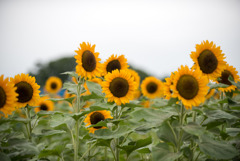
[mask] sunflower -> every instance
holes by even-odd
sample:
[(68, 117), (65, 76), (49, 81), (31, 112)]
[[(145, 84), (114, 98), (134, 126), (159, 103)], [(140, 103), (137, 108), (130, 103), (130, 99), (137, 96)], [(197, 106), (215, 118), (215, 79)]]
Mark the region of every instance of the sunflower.
[(38, 102), (37, 106), (40, 106), (36, 108), (35, 107), (35, 111), (36, 113), (42, 110), (45, 111), (53, 111), (54, 109), (54, 103), (51, 101), (47, 99), (50, 99), (50, 97), (44, 96), (45, 97), (41, 97), (39, 102)]
[(127, 70), (131, 73), (131, 74), (134, 79), (135, 83), (136, 81), (137, 87), (138, 88), (139, 88), (140, 82), (140, 77), (138, 73), (134, 70), (130, 69)]
[(152, 99), (163, 96), (163, 85), (162, 81), (152, 76), (148, 77), (147, 77), (142, 81), (141, 88), (143, 95), (147, 97)]
[(218, 83), (222, 83), (230, 86), (226, 87), (227, 88), (217, 88), (221, 91), (225, 92), (229, 92), (236, 89), (236, 86), (235, 85), (231, 85), (233, 84), (228, 80), (229, 76), (233, 77), (234, 82), (240, 81), (237, 70), (234, 67), (227, 64), (225, 69), (222, 72), (219, 80), (214, 80)]
[(189, 69), (188, 66), (181, 66), (175, 74), (174, 77), (173, 82), (173, 86), (172, 84), (171, 89), (173, 89), (173, 93), (172, 97), (178, 97), (178, 99), (182, 101), (182, 102), (186, 107), (191, 109), (192, 106), (197, 106), (205, 101), (205, 96), (207, 95), (209, 87), (207, 86), (208, 82), (208, 81), (207, 77), (202, 75), (202, 73), (198, 70)]
[(170, 88), (173, 83), (174, 72), (173, 74), (172, 72), (170, 78), (165, 78), (166, 83), (165, 81), (164, 83), (163, 92), (166, 99), (169, 100), (172, 96), (172, 92), (171, 88)]
[(215, 89), (211, 89), (211, 91), (210, 89), (205, 97), (207, 98), (205, 99), (210, 99), (215, 93)]
[(107, 97), (109, 102), (113, 102), (113, 101), (118, 105), (129, 103), (129, 100), (132, 100), (134, 97), (134, 92), (137, 88), (136, 87), (136, 82), (134, 82), (133, 78), (130, 73), (126, 70), (115, 70), (111, 72), (113, 73), (108, 73), (105, 77), (105, 81), (101, 83), (103, 91), (101, 91), (107, 95), (104, 97)]
[(117, 56), (117, 55), (112, 54), (111, 57), (110, 57), (103, 63), (102, 70), (103, 73), (101, 74), (104, 76), (109, 72), (111, 73), (112, 71), (117, 69), (120, 70), (126, 70), (128, 67), (127, 60), (124, 56), (124, 55)]
[(54, 94), (58, 93), (62, 87), (62, 83), (61, 79), (57, 77), (52, 76), (47, 79), (45, 87), (47, 92)]
[(11, 82), (9, 83), (13, 84), (13, 86), (17, 87), (16, 92), (18, 94), (17, 99), (18, 99), (16, 103), (16, 107), (21, 108), (21, 107), (25, 107), (27, 104), (31, 106), (35, 106), (38, 102), (40, 98), (39, 93), (40, 93), (39, 89), (40, 87), (35, 81), (35, 77), (30, 76), (27, 74), (23, 74), (23, 72), (20, 76), (20, 74), (17, 75), (13, 78), (11, 78)]
[[(87, 122), (86, 126), (94, 125), (101, 121), (105, 121), (104, 120), (109, 118), (112, 119), (114, 118), (111, 116), (111, 112), (106, 110), (102, 110), (100, 111), (95, 111), (88, 114), (84, 121), (86, 124)], [(107, 127), (97, 126), (96, 127), (92, 127), (88, 128), (89, 132), (90, 133), (94, 133), (95, 131), (99, 129), (103, 129)]]
[(224, 69), (226, 65), (226, 62), (223, 60), (225, 59), (224, 55), (220, 49), (220, 46), (216, 47), (216, 45), (212, 43), (214, 42), (210, 42), (208, 40), (204, 41), (199, 45), (198, 43), (196, 46), (196, 50), (195, 52), (191, 52), (191, 57), (194, 62), (193, 68), (196, 69), (200, 69), (204, 75), (208, 76), (209, 79), (213, 80), (221, 75), (221, 73)]
[[(14, 87), (14, 85), (9, 83), (9, 78), (4, 79), (4, 75), (1, 75), (0, 78), (0, 111), (4, 113), (6, 118), (9, 114), (11, 114), (15, 109), (15, 103), (17, 100), (17, 98), (18, 94), (14, 91), (18, 88)], [(0, 116), (2, 115), (0, 112)]]
[(73, 57), (76, 59), (77, 64), (76, 69), (76, 73), (81, 76), (84, 77), (85, 77), (85, 79), (89, 78), (90, 79), (94, 77), (99, 76), (100, 77), (102, 72), (101, 71), (101, 62), (100, 64), (101, 59), (99, 57), (98, 59), (99, 53), (97, 52), (95, 52), (95, 45), (90, 46), (92, 45), (91, 44), (83, 42), (84, 43), (80, 44), (80, 48), (74, 52), (76, 52), (78, 54)]

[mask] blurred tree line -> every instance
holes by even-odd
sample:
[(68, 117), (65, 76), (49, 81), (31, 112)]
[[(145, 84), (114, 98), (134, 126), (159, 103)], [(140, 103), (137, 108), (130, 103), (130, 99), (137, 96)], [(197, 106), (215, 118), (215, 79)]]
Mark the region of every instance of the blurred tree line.
[[(66, 75), (60, 74), (67, 71), (75, 71), (76, 63), (76, 61), (74, 57), (64, 57), (48, 63), (42, 64), (44, 63), (38, 63), (37, 62), (35, 71), (33, 71), (29, 72), (29, 75), (33, 76), (36, 78), (36, 82), (42, 87), (44, 87), (46, 81), (50, 76), (54, 76), (58, 77), (64, 82), (68, 80), (70, 80), (70, 78)], [(130, 68), (135, 70), (139, 75), (141, 79), (141, 82), (145, 77), (149, 76), (147, 73), (139, 69), (137, 69), (130, 65)]]

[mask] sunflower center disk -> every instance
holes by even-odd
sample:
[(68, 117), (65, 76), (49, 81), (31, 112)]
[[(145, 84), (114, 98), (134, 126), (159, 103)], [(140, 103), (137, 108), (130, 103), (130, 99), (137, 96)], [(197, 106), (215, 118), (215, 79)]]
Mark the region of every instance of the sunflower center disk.
[(122, 78), (118, 77), (116, 78), (114, 78), (110, 84), (109, 88), (111, 92), (114, 96), (119, 98), (122, 97), (126, 96), (128, 92), (129, 88), (129, 86), (128, 81)]
[(214, 72), (217, 67), (218, 63), (218, 61), (215, 55), (209, 50), (205, 50), (202, 52), (201, 53), (198, 58), (198, 62), (201, 70), (202, 72), (208, 74)]
[(45, 104), (41, 104), (40, 107), (41, 110), (47, 111), (48, 110), (48, 106)]
[(5, 92), (1, 86), (0, 89), (0, 109), (5, 105), (6, 101), (6, 96)]
[(110, 62), (109, 62), (106, 69), (108, 73), (109, 71), (110, 73), (114, 70), (118, 69), (119, 71), (121, 69), (121, 65), (119, 61), (118, 60), (114, 60)]
[(82, 57), (82, 65), (84, 69), (88, 72), (92, 72), (96, 67), (96, 60), (94, 55), (91, 51), (87, 50), (83, 52)]
[[(105, 119), (103, 114), (99, 112), (94, 112), (90, 117), (90, 121), (92, 125), (94, 125), (101, 121), (104, 121)], [(94, 128), (98, 129), (102, 127), (103, 126), (98, 126), (94, 127)]]
[(228, 80), (229, 76), (233, 77), (233, 75), (231, 74), (232, 73), (226, 70), (225, 69), (222, 73), (221, 78), (220, 76), (221, 80), (218, 82), (223, 83), (228, 85), (232, 85), (232, 83)]
[(18, 98), (18, 102), (23, 103), (27, 102), (27, 101), (31, 100), (31, 99), (33, 95), (33, 89), (31, 85), (26, 82), (22, 81), (24, 82), (20, 82), (15, 85), (17, 88), (16, 93), (18, 93), (19, 94), (17, 98)]
[(151, 94), (156, 92), (158, 87), (156, 83), (152, 82), (148, 83), (148, 84), (146, 88), (149, 94), (150, 92)]
[(198, 82), (193, 76), (189, 75), (184, 75), (182, 76), (181, 76), (177, 83), (177, 87), (176, 87), (179, 93), (183, 98), (188, 99), (188, 100), (193, 98), (198, 94), (199, 88)]
[(54, 82), (51, 83), (51, 88), (54, 89), (58, 88), (57, 87), (57, 84)]

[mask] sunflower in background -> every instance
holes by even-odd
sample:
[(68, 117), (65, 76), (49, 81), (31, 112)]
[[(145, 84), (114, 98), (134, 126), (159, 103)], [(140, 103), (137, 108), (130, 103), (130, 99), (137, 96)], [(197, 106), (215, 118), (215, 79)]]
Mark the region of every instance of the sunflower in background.
[[(94, 125), (101, 121), (104, 121), (106, 119), (113, 119), (112, 115), (111, 117), (111, 112), (106, 110), (102, 110), (100, 111), (95, 111), (88, 114), (84, 121), (86, 124), (86, 126)], [(92, 127), (88, 128), (89, 132), (89, 133), (93, 133), (97, 130), (100, 129), (104, 129), (107, 127), (97, 126), (96, 127)]]
[[(17, 96), (19, 95), (14, 91), (18, 88), (14, 87), (14, 85), (9, 83), (9, 78), (5, 78), (4, 80), (4, 75), (1, 75), (0, 78), (0, 111), (4, 113), (6, 118), (8, 115), (12, 114), (12, 111), (15, 111), (15, 103), (17, 100)], [(0, 118), (2, 116), (1, 112), (0, 114)]]
[(105, 81), (101, 83), (103, 91), (101, 91), (107, 95), (104, 97), (108, 98), (109, 103), (110, 102), (114, 102), (113, 101), (118, 105), (129, 103), (129, 101), (133, 99), (134, 95), (134, 91), (137, 89), (136, 82), (134, 82), (133, 78), (129, 72), (128, 71), (128, 70), (115, 70), (111, 72), (113, 73), (108, 73), (105, 77)]
[(120, 70), (124, 70), (128, 69), (127, 59), (124, 56), (124, 55), (117, 56), (117, 55), (112, 54), (111, 57), (110, 57), (103, 63), (102, 68), (103, 76), (105, 76), (108, 72), (112, 73), (111, 72), (117, 69)]
[(51, 77), (49, 77), (46, 82), (45, 87), (45, 88), (48, 93), (55, 94), (59, 92), (61, 90), (62, 86), (62, 82), (60, 78), (53, 76)]
[(194, 62), (193, 69), (200, 69), (203, 74), (203, 75), (208, 76), (209, 79), (213, 80), (221, 75), (221, 73), (224, 69), (226, 67), (226, 63), (224, 60), (225, 58), (219, 45), (217, 48), (216, 45), (211, 41), (210, 43), (207, 39), (206, 41), (204, 41), (199, 45), (198, 43), (196, 46), (196, 50), (195, 52), (191, 52), (191, 54), (190, 56)]
[(188, 66), (184, 66), (182, 65), (174, 75), (173, 84), (171, 87), (172, 91), (173, 89), (173, 93), (172, 97), (178, 97), (179, 100), (181, 100), (185, 107), (186, 105), (187, 109), (191, 109), (193, 105), (194, 106), (197, 106), (204, 102), (205, 100), (205, 96), (207, 95), (209, 88), (207, 85), (208, 84), (208, 80), (207, 77), (202, 75), (201, 71), (197, 70), (189, 69)]
[(20, 74), (16, 75), (13, 79), (12, 77), (10, 83), (13, 87), (14, 85), (17, 89), (16, 88), (16, 93), (18, 94), (17, 98), (17, 102), (15, 103), (16, 107), (21, 108), (21, 107), (25, 107), (26, 105), (35, 106), (38, 102), (40, 98), (39, 93), (40, 93), (39, 89), (40, 87), (35, 81), (35, 77), (30, 76), (27, 74), (23, 74), (23, 72), (20, 76)]
[(38, 102), (37, 106), (40, 106), (36, 108), (35, 107), (35, 111), (36, 113), (40, 111), (53, 111), (54, 109), (54, 103), (51, 101), (47, 99), (50, 99), (50, 97), (44, 96), (45, 97), (41, 97), (39, 102)]
[(171, 89), (172, 88), (170, 88), (173, 83), (174, 72), (172, 72), (170, 78), (165, 78), (166, 83), (165, 81), (164, 84), (163, 91), (165, 98), (165, 99), (169, 100), (172, 96), (172, 92), (173, 93)]
[(226, 87), (227, 88), (218, 88), (220, 91), (225, 92), (230, 92), (236, 89), (236, 87), (237, 86), (233, 85), (232, 84), (228, 79), (230, 75), (236, 83), (239, 81), (240, 81), (237, 70), (234, 67), (227, 64), (225, 69), (222, 72), (220, 77), (218, 78), (220, 79), (214, 80), (218, 83), (222, 83), (230, 86)]
[(137, 85), (136, 84), (138, 90), (140, 83), (140, 77), (138, 73), (134, 70), (132, 69), (128, 69), (128, 70), (134, 79), (134, 81), (135, 81)]
[(76, 73), (82, 77), (91, 79), (94, 77), (98, 76), (100, 77), (102, 72), (101, 69), (101, 65), (103, 65), (99, 62), (102, 60), (98, 57), (100, 53), (96, 52), (95, 51), (95, 45), (92, 45), (89, 43), (82, 42), (84, 43), (80, 44), (80, 48), (78, 48), (78, 50), (74, 51), (78, 54), (73, 57), (76, 59), (77, 64), (76, 69)]
[(151, 99), (157, 98), (158, 97), (162, 97), (163, 95), (163, 85), (162, 81), (156, 78), (157, 77), (149, 76), (151, 77), (147, 77), (142, 81), (141, 88), (143, 95)]

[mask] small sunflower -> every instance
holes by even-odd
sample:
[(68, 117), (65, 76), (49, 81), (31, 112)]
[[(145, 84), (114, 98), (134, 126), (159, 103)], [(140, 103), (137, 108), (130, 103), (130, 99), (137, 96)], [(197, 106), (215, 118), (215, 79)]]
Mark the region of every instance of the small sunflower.
[(205, 97), (208, 92), (209, 87), (207, 86), (208, 82), (208, 81), (207, 77), (202, 75), (202, 73), (198, 70), (189, 69), (188, 66), (181, 66), (175, 74), (174, 77), (173, 82), (173, 86), (172, 84), (171, 89), (173, 89), (173, 93), (172, 97), (178, 97), (178, 99), (182, 101), (182, 102), (186, 107), (191, 109), (193, 105), (194, 106), (197, 106), (204, 102), (205, 101)]
[(227, 88), (217, 88), (221, 91), (225, 92), (229, 92), (236, 89), (236, 86), (235, 85), (231, 85), (233, 84), (228, 80), (229, 76), (233, 77), (234, 82), (236, 82), (240, 81), (238, 73), (236, 69), (235, 67), (234, 69), (234, 67), (227, 64), (225, 70), (223, 70), (220, 77), (219, 76), (220, 80), (218, 81), (219, 80), (215, 81), (218, 83), (222, 83), (230, 86), (226, 87)]
[(124, 56), (124, 55), (117, 56), (117, 55), (112, 54), (111, 57), (110, 57), (103, 63), (102, 70), (103, 73), (102, 73), (104, 77), (108, 72), (112, 73), (111, 72), (117, 69), (120, 70), (126, 70), (128, 67), (127, 60)]
[(208, 76), (209, 79), (213, 80), (221, 75), (221, 73), (224, 69), (226, 65), (224, 54), (223, 55), (221, 48), (220, 50), (220, 46), (216, 47), (216, 45), (211, 41), (210, 43), (207, 39), (206, 41), (204, 41), (199, 45), (198, 43), (196, 46), (196, 50), (195, 52), (191, 52), (191, 57), (194, 62), (193, 68), (196, 69), (200, 69), (204, 75)]
[[(14, 91), (18, 88), (14, 87), (14, 85), (9, 83), (9, 78), (5, 78), (4, 80), (4, 75), (1, 75), (0, 78), (0, 111), (4, 113), (6, 117), (12, 113), (15, 109), (15, 103), (17, 100), (17, 98), (18, 94)], [(0, 116), (1, 118), (1, 113)]]
[(52, 76), (51, 78), (50, 76), (46, 82), (46, 83), (45, 87), (47, 92), (54, 94), (58, 93), (62, 87), (62, 82), (60, 78)]
[(164, 83), (163, 92), (166, 99), (168, 100), (172, 97), (172, 93), (173, 93), (171, 89), (172, 88), (170, 88), (173, 83), (174, 72), (173, 74), (172, 72), (170, 78), (165, 78), (166, 83), (165, 81)]
[(27, 104), (31, 106), (35, 106), (38, 102), (40, 98), (39, 93), (40, 93), (39, 89), (40, 87), (35, 81), (35, 77), (30, 76), (27, 74), (23, 74), (23, 72), (20, 76), (20, 74), (16, 75), (14, 78), (11, 78), (11, 84), (13, 84), (16, 88), (17, 86), (16, 93), (18, 94), (17, 99), (18, 99), (16, 103), (16, 107), (21, 108), (21, 107), (25, 107)]
[(148, 77), (147, 77), (142, 81), (141, 88), (143, 95), (147, 97), (152, 99), (163, 96), (163, 85), (162, 81), (152, 76)]
[[(88, 114), (84, 121), (86, 124), (87, 122), (86, 126), (94, 125), (101, 121), (105, 121), (104, 120), (109, 118), (112, 119), (114, 118), (111, 116), (111, 112), (106, 110), (102, 110), (100, 111), (95, 111)], [(94, 133), (96, 130), (100, 129), (104, 129), (107, 127), (98, 126), (96, 127), (92, 127), (88, 128), (89, 132), (90, 133)]]
[(76, 73), (81, 76), (83, 77), (91, 79), (94, 77), (98, 76), (100, 77), (102, 72), (101, 70), (101, 66), (102, 64), (100, 63), (101, 59), (99, 57), (98, 59), (99, 53), (97, 52), (95, 52), (95, 45), (92, 45), (89, 43), (82, 42), (84, 43), (80, 44), (80, 48), (74, 52), (76, 52), (78, 54), (73, 57), (76, 59), (77, 64), (76, 69)]
[(35, 107), (35, 111), (36, 113), (40, 111), (53, 111), (54, 109), (54, 103), (51, 101), (47, 99), (50, 99), (50, 97), (44, 96), (45, 97), (41, 97), (39, 102), (38, 102), (37, 106), (40, 106), (36, 108)]
[(131, 73), (131, 74), (134, 79), (135, 83), (136, 81), (137, 87), (138, 88), (139, 88), (140, 82), (140, 77), (138, 73), (134, 70), (130, 69), (127, 70)]
[(118, 105), (119, 105), (127, 103), (134, 98), (134, 92), (137, 88), (136, 87), (136, 82), (134, 82), (133, 78), (130, 73), (126, 70), (115, 70), (111, 72), (113, 73), (109, 73), (105, 76), (105, 80), (107, 80), (101, 83), (103, 91), (106, 95), (105, 97), (107, 97), (109, 102), (113, 102), (113, 101)]

